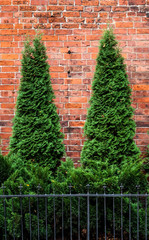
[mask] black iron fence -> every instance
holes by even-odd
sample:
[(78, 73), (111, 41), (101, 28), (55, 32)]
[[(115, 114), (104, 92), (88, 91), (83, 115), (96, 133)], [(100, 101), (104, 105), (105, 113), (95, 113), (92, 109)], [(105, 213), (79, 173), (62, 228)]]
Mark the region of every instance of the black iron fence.
[[(89, 240), (110, 239), (115, 240), (120, 239), (129, 240), (133, 239), (142, 240), (149, 240), (149, 224), (148, 202), (149, 194), (143, 194), (139, 193), (139, 186), (135, 194), (127, 194), (123, 193), (123, 188), (121, 185), (121, 190), (119, 194), (113, 194), (106, 193), (106, 186), (103, 186), (104, 190), (102, 194), (94, 193), (96, 194), (90, 193), (90, 186), (87, 184), (87, 192), (84, 194), (79, 193), (79, 194), (72, 193), (72, 186), (69, 187), (69, 193), (65, 194), (57, 194), (53, 192), (52, 194), (41, 194), (37, 191), (37, 195), (31, 194), (22, 194), (22, 186), (20, 186), (20, 193), (15, 195), (6, 195), (4, 186), (2, 185), (3, 193), (0, 197), (0, 239), (9, 240), (7, 239), (36, 240), (61, 240), (80, 240), (85, 239)], [(38, 190), (40, 189), (38, 185)]]

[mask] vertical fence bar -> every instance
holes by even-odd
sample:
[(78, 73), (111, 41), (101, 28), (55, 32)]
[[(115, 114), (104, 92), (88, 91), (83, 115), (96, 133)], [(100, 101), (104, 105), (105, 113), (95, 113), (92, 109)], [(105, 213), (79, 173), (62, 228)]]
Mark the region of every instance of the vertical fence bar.
[(31, 222), (31, 208), (30, 197), (28, 198), (29, 200), (29, 219), (30, 233), (30, 240), (32, 239), (32, 235)]
[(56, 240), (56, 220), (55, 207), (55, 190), (53, 188), (53, 195), (54, 193), (53, 202), (53, 206), (54, 208), (53, 207), (54, 211), (54, 240)]
[(88, 183), (87, 188), (87, 240), (90, 240), (90, 205), (89, 194), (89, 190), (90, 186)]
[(136, 186), (137, 190), (137, 196), (138, 194), (137, 199), (137, 240), (139, 240), (139, 190), (140, 186)]
[[(37, 195), (37, 220), (38, 234), (38, 240), (40, 240), (40, 232), (39, 219), (39, 198)], [(39, 191), (41, 187), (40, 186), (39, 184), (37, 187), (37, 193), (39, 196)]]
[[(98, 240), (98, 197), (96, 197), (96, 240)], [(97, 196), (97, 193), (96, 194)]]
[[(14, 215), (13, 217), (13, 239), (15, 240), (15, 230), (14, 219)], [(14, 210), (13, 201), (13, 197), (12, 199), (12, 214), (14, 214)]]
[(147, 240), (147, 195), (145, 198), (145, 240)]
[[(106, 197), (104, 196), (104, 226), (105, 236), (105, 240), (107, 240), (106, 229), (107, 228), (106, 223)], [(103, 186), (104, 190), (104, 195), (106, 194), (106, 186), (105, 185)]]
[[(45, 217), (46, 231), (46, 240), (48, 240), (48, 235), (47, 222), (47, 197), (45, 197)], [(46, 195), (46, 194), (45, 193), (45, 195)]]
[(72, 240), (72, 204), (71, 193), (71, 189), (72, 187), (73, 186), (69, 185), (70, 195), (70, 240)]
[[(21, 239), (23, 240), (23, 215), (22, 202), (22, 197), (20, 197), (20, 205), (21, 219)], [(19, 188), (20, 190), (20, 195), (22, 195), (22, 190), (23, 186), (20, 184)]]
[(129, 240), (131, 240), (131, 197), (129, 197)]
[[(64, 240), (64, 199), (62, 195), (62, 240)], [(63, 195), (63, 194), (62, 194)]]
[(78, 197), (78, 240), (80, 240), (80, 197)]
[[(114, 240), (115, 240), (115, 198), (113, 196), (113, 234)], [(113, 194), (114, 196), (114, 193)]]
[[(123, 240), (123, 196), (121, 196), (121, 235), (121, 240)], [(121, 195), (123, 194), (123, 188), (122, 183), (120, 187), (121, 191)]]
[[(7, 240), (7, 228), (6, 215), (6, 202), (5, 197), (3, 201), (4, 211), (4, 221), (5, 235), (5, 240)], [(3, 189), (3, 195), (5, 195), (5, 188), (6, 188), (3, 183), (1, 188)]]

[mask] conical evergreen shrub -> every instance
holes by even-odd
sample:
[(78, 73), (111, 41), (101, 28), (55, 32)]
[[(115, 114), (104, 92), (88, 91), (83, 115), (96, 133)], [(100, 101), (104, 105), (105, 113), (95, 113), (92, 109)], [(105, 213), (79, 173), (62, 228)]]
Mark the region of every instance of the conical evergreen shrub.
[(60, 158), (64, 155), (63, 135), (60, 131), (60, 127), (59, 118), (56, 107), (53, 101), (55, 97), (52, 88), (50, 80), (49, 68), (49, 64), (47, 62), (46, 48), (45, 47), (41, 40), (41, 36), (37, 35), (34, 39), (32, 45), (29, 40), (25, 44), (25, 49), (23, 53), (22, 64), (22, 68), (21, 70), (22, 76), (17, 100), (15, 117), (13, 123), (13, 134), (10, 143), (10, 154), (17, 155), (25, 162), (29, 160), (38, 163), (42, 166), (48, 166), (53, 171), (55, 171), (60, 162)]
[(119, 164), (125, 161), (129, 161), (133, 159), (138, 159), (140, 152), (135, 143), (133, 139), (135, 132), (135, 123), (133, 119), (133, 109), (131, 105), (131, 90), (129, 86), (129, 83), (123, 58), (117, 45), (118, 44), (116, 40), (112, 30), (106, 30), (104, 35), (100, 42), (99, 53), (97, 59), (97, 63), (93, 81), (92, 88), (93, 93), (90, 102), (90, 107), (88, 111), (87, 119), (85, 125), (84, 130), (87, 140), (84, 145), (81, 156), (81, 161), (84, 166), (90, 165), (94, 165), (94, 161), (99, 161), (106, 162), (114, 164), (114, 163)]

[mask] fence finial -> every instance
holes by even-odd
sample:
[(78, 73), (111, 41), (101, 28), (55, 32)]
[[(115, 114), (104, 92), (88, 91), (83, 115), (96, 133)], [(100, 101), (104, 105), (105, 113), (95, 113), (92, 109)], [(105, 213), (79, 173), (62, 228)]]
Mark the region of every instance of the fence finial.
[(121, 192), (122, 195), (123, 191), (124, 185), (123, 187), (122, 182), (120, 186)]
[(90, 185), (88, 184), (86, 185), (87, 189), (88, 194), (89, 193)]
[(137, 193), (139, 193), (140, 185), (136, 185)]
[(69, 187), (70, 195), (71, 193), (71, 191), (72, 187), (71, 182), (68, 187)]
[(22, 190), (23, 186), (21, 183), (19, 187), (20, 191), (20, 196), (22, 194)]
[(6, 186), (5, 188), (4, 184), (3, 183), (1, 189), (3, 189), (3, 196), (5, 192), (5, 190)]
[(39, 191), (41, 188), (40, 183), (37, 187), (37, 193), (38, 195)]
[(106, 193), (106, 189), (107, 187), (104, 183), (103, 187), (104, 191), (104, 195)]

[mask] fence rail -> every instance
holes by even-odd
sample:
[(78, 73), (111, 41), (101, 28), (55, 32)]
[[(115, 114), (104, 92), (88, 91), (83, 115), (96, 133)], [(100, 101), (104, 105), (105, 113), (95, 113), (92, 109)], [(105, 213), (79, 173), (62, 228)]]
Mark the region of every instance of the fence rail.
[(106, 187), (104, 187), (104, 194), (90, 193), (89, 185), (87, 185), (87, 193), (72, 193), (72, 186), (69, 187), (69, 193), (65, 194), (39, 194), (39, 190), (37, 194), (22, 194), (22, 188), (20, 185), (20, 194), (10, 195), (5, 193), (5, 186), (2, 187), (3, 193), (0, 197), (0, 231), (1, 239), (7, 240), (11, 239), (28, 240), (69, 240), (80, 240), (84, 239), (91, 240), (106, 240), (110, 239), (117, 240), (119, 239), (124, 240), (149, 240), (149, 225), (148, 202), (149, 194), (139, 193), (139, 189), (137, 186), (137, 193), (133, 194), (126, 194), (122, 192), (122, 187), (119, 194), (111, 193), (106, 193)]

